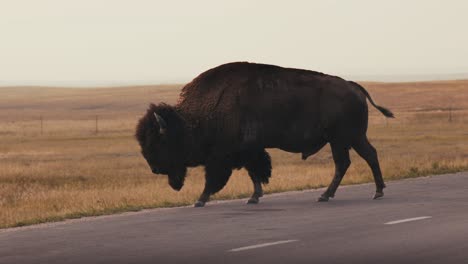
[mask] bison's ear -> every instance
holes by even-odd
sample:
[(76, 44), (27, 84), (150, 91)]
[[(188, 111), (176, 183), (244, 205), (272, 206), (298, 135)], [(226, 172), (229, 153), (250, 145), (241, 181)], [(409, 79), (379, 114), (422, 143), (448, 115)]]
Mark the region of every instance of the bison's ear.
[(161, 116), (154, 112), (154, 117), (155, 115), (156, 122), (158, 125), (160, 129), (159, 130), (160, 134), (165, 134), (166, 132), (167, 125), (163, 118)]

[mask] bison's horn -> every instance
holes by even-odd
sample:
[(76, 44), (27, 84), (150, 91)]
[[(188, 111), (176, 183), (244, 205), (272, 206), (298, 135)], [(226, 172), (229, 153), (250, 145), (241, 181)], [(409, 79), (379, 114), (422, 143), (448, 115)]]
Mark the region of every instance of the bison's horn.
[(154, 115), (158, 124), (160, 128), (159, 132), (161, 133), (159, 134), (164, 134), (166, 131), (167, 125), (163, 118), (159, 115), (156, 113), (154, 113)]

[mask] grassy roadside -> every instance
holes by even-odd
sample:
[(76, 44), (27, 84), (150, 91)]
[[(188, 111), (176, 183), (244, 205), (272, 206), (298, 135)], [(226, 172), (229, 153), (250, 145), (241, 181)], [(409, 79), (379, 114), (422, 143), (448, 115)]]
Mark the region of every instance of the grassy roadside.
[[(148, 169), (129, 130), (125, 132), (99, 135), (70, 136), (56, 135), (4, 138), (0, 142), (3, 150), (0, 155), (2, 167), (0, 173), (0, 228), (14, 227), (81, 217), (101, 215), (152, 208), (191, 205), (201, 192), (203, 187), (203, 168), (190, 169), (185, 186), (180, 192), (175, 192), (168, 186), (166, 177), (154, 176)], [(384, 125), (373, 125), (369, 132), (370, 140), (378, 150), (385, 180), (392, 180), (436, 174), (442, 174), (468, 170), (468, 126), (463, 123), (432, 123), (430, 124), (402, 125), (398, 124)], [(266, 193), (311, 189), (327, 186), (331, 180), (334, 168), (328, 145), (320, 152), (306, 161), (302, 161), (299, 155), (272, 149), (273, 173), (271, 182), (265, 189)], [(251, 183), (244, 170), (235, 171), (226, 187), (213, 199), (228, 199), (248, 197), (252, 191)], [(351, 158), (353, 162), (344, 179), (343, 184), (355, 184), (373, 181), (371, 171), (362, 159), (352, 152)]]
[[(26, 88), (0, 89), (0, 181), (0, 228), (14, 227), (81, 217), (101, 215), (150, 208), (189, 205), (195, 201), (203, 189), (203, 168), (190, 168), (184, 189), (177, 193), (168, 186), (166, 177), (159, 177), (151, 174), (132, 135), (136, 121), (150, 101), (164, 101), (172, 103), (176, 100), (180, 86), (161, 86), (157, 87), (135, 87), (112, 89), (32, 89)], [(373, 109), (370, 113), (369, 139), (378, 151), (384, 177), (386, 181), (436, 174), (442, 174), (468, 170), (468, 81), (449, 81), (443, 82), (386, 84), (370, 83), (366, 85), (374, 100), (395, 112), (397, 119), (386, 120)], [(273, 175), (270, 183), (265, 189), (266, 193), (319, 188), (330, 184), (334, 168), (328, 145), (317, 154), (302, 162), (300, 155), (269, 149), (273, 162)], [(244, 198), (250, 196), (253, 188), (244, 170), (234, 172), (226, 187), (213, 198), (218, 199)], [(366, 163), (352, 151), (352, 164), (344, 179), (342, 184), (355, 184), (373, 181), (371, 172)], [(44, 133), (40, 135), (39, 124), (39, 115), (44, 117)], [(95, 115), (99, 115), (99, 134), (95, 134)], [(338, 189), (337, 198), (341, 195)]]

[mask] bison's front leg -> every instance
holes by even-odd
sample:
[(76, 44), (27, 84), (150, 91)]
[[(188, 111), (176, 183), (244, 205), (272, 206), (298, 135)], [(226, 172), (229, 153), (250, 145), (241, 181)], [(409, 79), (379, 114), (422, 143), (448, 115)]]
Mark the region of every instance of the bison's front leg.
[(204, 207), (205, 203), (209, 200), (210, 195), (209, 193), (205, 193), (205, 189), (204, 192), (200, 195), (199, 199), (195, 202), (194, 207)]
[(250, 204), (258, 204), (259, 202), (259, 198), (263, 196), (263, 191), (262, 186), (260, 182), (254, 182), (254, 192), (251, 197), (248, 201), (247, 203)]
[(195, 203), (194, 207), (203, 207), (209, 199), (211, 195), (219, 191), (224, 187), (232, 173), (232, 168), (222, 161), (217, 160), (208, 163), (205, 168), (205, 186), (203, 192), (197, 202)]

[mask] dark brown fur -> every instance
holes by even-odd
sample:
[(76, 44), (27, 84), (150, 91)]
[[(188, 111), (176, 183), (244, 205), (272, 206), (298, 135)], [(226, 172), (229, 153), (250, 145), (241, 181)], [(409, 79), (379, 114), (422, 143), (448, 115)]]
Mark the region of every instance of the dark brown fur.
[[(233, 169), (245, 167), (249, 172), (256, 190), (250, 201), (257, 202), (262, 193), (260, 183), (267, 183), (271, 173), (270, 157), (264, 148), (279, 148), (289, 152), (302, 153), (303, 160), (320, 150), (325, 144), (330, 143), (336, 167), (335, 178), (327, 191), (320, 198), (326, 200), (333, 196), (349, 164), (349, 150), (352, 146), (369, 164), (373, 171), (377, 187), (377, 194), (383, 195), (382, 190), (385, 186), (381, 175), (376, 152), (367, 139), (368, 112), (366, 98), (387, 117), (394, 117), (389, 110), (375, 104), (365, 89), (358, 84), (318, 72), (243, 62), (237, 62), (222, 65), (202, 73), (183, 88), (179, 101), (175, 106), (161, 105), (151, 105), (138, 124), (136, 134), (144, 155), (154, 173), (169, 174), (169, 184), (177, 190), (182, 187), (187, 167), (204, 165), (206, 169), (206, 185), (197, 205), (202, 206), (211, 194), (215, 193), (224, 187)], [(154, 116), (154, 112), (162, 117), (167, 125), (167, 132), (161, 135), (159, 131), (160, 125)]]

